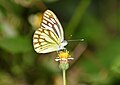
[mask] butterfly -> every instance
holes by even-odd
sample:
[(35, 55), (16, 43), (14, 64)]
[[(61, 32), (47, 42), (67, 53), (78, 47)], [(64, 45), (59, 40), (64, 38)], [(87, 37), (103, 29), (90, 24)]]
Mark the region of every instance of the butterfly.
[(33, 44), (34, 48), (37, 53), (47, 53), (55, 51), (58, 51), (66, 48), (63, 46), (65, 46), (69, 43), (65, 40), (64, 39), (64, 34), (63, 29), (56, 15), (50, 10), (46, 10), (43, 14), (42, 20), (40, 24), (40, 26), (35, 32), (33, 36)]

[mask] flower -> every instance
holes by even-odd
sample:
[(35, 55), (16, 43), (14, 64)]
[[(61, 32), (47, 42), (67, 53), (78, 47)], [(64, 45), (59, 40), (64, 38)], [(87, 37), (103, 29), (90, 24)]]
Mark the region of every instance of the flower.
[(70, 55), (69, 56), (69, 51), (66, 50), (64, 53), (64, 51), (60, 51), (58, 55), (60, 59), (61, 58), (62, 59), (63, 58), (67, 59)]
[(58, 57), (54, 60), (59, 61), (63, 61), (68, 62), (68, 60), (73, 60), (74, 58), (73, 59), (69, 53), (70, 52), (66, 50), (64, 51), (59, 51), (58, 53)]
[(58, 56), (55, 60), (55, 61), (59, 61), (60, 63), (59, 68), (60, 66), (60, 68), (65, 70), (69, 68), (69, 63), (68, 62), (69, 60), (73, 60), (74, 58), (73, 59), (69, 53), (69, 51), (65, 50), (64, 51), (60, 51), (58, 52)]

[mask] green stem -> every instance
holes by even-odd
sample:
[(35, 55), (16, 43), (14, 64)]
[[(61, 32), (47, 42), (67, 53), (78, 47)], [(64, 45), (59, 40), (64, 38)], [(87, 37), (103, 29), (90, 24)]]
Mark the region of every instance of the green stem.
[(66, 36), (69, 40), (71, 37), (70, 35), (74, 33), (75, 31), (76, 28), (77, 30), (77, 26), (78, 26), (83, 15), (87, 9), (90, 4), (91, 0), (80, 0), (80, 3), (79, 1), (78, 5), (73, 13), (74, 13), (73, 16), (72, 16), (70, 21), (65, 31), (67, 32), (66, 35)]
[(66, 70), (63, 70), (63, 85), (66, 85)]

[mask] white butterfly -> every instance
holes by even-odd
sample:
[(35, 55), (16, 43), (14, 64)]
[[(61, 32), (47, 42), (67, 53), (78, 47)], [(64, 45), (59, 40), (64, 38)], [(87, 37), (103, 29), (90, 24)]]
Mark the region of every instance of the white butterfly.
[(63, 47), (67, 45), (67, 41), (65, 39), (64, 41), (64, 36), (63, 29), (58, 19), (55, 14), (51, 11), (50, 10), (46, 10), (43, 14), (42, 21), (40, 25), (40, 29), (39, 27), (35, 32), (33, 36), (33, 44), (34, 48), (37, 53), (47, 53), (55, 51), (58, 51), (65, 48)]

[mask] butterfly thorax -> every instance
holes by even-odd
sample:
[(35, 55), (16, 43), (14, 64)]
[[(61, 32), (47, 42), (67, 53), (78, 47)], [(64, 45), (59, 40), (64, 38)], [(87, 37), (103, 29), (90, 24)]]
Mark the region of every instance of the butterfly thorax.
[(65, 49), (64, 46), (65, 46), (69, 43), (65, 40), (63, 40), (59, 46), (59, 49), (57, 50)]

